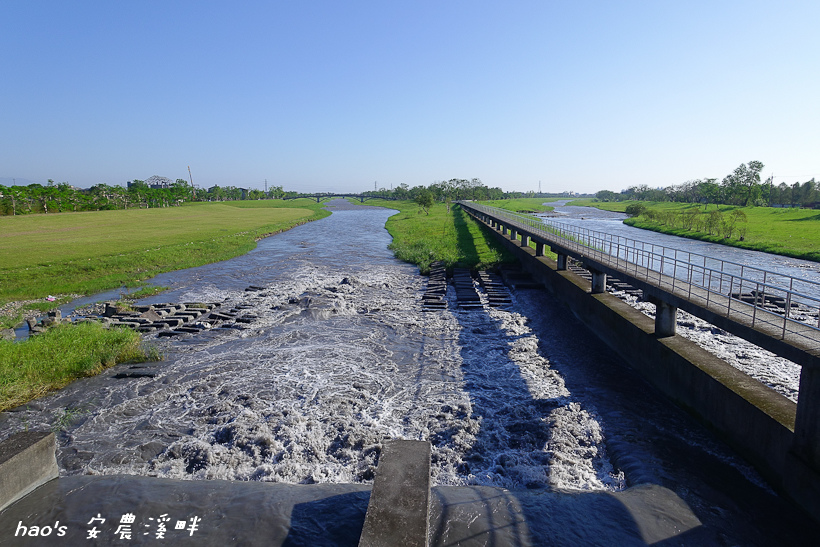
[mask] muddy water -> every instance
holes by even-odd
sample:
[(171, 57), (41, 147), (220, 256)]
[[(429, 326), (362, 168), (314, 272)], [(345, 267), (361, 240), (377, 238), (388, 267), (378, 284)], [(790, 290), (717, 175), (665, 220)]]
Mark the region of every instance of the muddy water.
[[(390, 238), (383, 226), (391, 211), (376, 209), (339, 209), (332, 216), (262, 241), (256, 251), (228, 262), (163, 275), (155, 282), (173, 287), (154, 301), (223, 301), (225, 306), (241, 305), (259, 318), (242, 330), (214, 330), (177, 339), (148, 339), (166, 354), (164, 362), (135, 366), (121, 365), (98, 377), (78, 381), (61, 392), (0, 416), (0, 437), (25, 428), (57, 430), (60, 475), (132, 475), (179, 479), (218, 479), (296, 484), (371, 483), (383, 441), (394, 438), (429, 439), (433, 445), (433, 482), (440, 487), (472, 485), (503, 487), (515, 492), (535, 543), (572, 545), (581, 537), (603, 544), (613, 526), (633, 534), (635, 523), (595, 495), (636, 495), (655, 518), (668, 523), (681, 519), (700, 529), (699, 543), (765, 544), (773, 538), (800, 539), (807, 533), (805, 521), (771, 491), (754, 471), (690, 418), (658, 397), (567, 312), (539, 291), (519, 291), (510, 310), (421, 311), (424, 282), (414, 267), (395, 261), (387, 248)], [(166, 483), (139, 483), (140, 495), (162, 510)], [(246, 506), (224, 500), (210, 511), (221, 518), (248, 511)], [(655, 506), (658, 489), (673, 491), (677, 508)], [(126, 495), (108, 509), (114, 516), (132, 510)], [(493, 515), (463, 505), (467, 522)], [(55, 504), (48, 516), (68, 518), (66, 510)], [(250, 284), (267, 287), (264, 291), (244, 291)], [(571, 527), (550, 528), (554, 522), (573, 522)], [(128, 482), (114, 477), (119, 493)]]

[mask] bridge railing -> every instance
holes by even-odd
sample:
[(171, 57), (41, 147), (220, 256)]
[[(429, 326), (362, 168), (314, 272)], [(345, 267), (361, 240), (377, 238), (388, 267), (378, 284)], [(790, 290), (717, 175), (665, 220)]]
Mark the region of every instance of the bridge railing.
[(567, 224), (513, 212), (468, 201), (465, 206), (507, 221), (555, 243), (582, 256), (586, 256), (628, 274), (634, 278), (644, 280), (713, 311), (746, 317), (753, 327), (760, 327), (783, 339), (796, 336), (820, 350), (820, 283), (746, 265)]

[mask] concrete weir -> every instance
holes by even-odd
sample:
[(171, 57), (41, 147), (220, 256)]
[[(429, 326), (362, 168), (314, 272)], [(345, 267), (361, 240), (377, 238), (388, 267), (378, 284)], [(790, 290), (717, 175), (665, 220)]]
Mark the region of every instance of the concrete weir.
[[(480, 486), (430, 486), (430, 443), (402, 440), (385, 442), (373, 487), (363, 484), (297, 484), (211, 480), (184, 480), (122, 475), (81, 475), (56, 478), (53, 433), (20, 433), (5, 441), (0, 450), (18, 461), (11, 467), (0, 463), (0, 478), (14, 476), (16, 483), (3, 482), (3, 493), (16, 500), (0, 512), (0, 545), (42, 545), (51, 543), (84, 544), (91, 538), (98, 544), (156, 545), (158, 541), (170, 541), (177, 545), (345, 545), (460, 546), (515, 545), (524, 547), (553, 540), (562, 545), (599, 544), (603, 533), (612, 545), (660, 544), (673, 538), (695, 545), (711, 544), (712, 536), (678, 496), (666, 487), (644, 484), (621, 492), (551, 493)], [(130, 523), (128, 538), (117, 542), (121, 523), (120, 514), (112, 514), (111, 507), (126, 508), (135, 519)], [(162, 538), (158, 537), (158, 518), (163, 514), (169, 519)]]
[(47, 482), (58, 477), (59, 472), (55, 455), (56, 446), (54, 434), (45, 432), (21, 432), (7, 439), (0, 443), (0, 511)]
[[(661, 392), (715, 430), (758, 469), (776, 489), (788, 496), (820, 522), (820, 470), (813, 462), (816, 458), (813, 449), (820, 444), (820, 432), (808, 431), (796, 438), (795, 425), (798, 408), (796, 404), (743, 373), (697, 345), (675, 334), (674, 307), (654, 298), (659, 312), (655, 321), (603, 290), (606, 273), (593, 271), (591, 283), (566, 268), (567, 256), (559, 251), (557, 263), (544, 255), (546, 243), (520, 230), (521, 241), (503, 233), (497, 226), (504, 223), (465, 207), (465, 211), (492, 229), (494, 234), (520, 261), (523, 267), (601, 339)], [(799, 397), (816, 392), (818, 386), (809, 385), (805, 378), (814, 378), (805, 367)], [(803, 424), (817, 424), (817, 419), (804, 419)], [(535, 250), (528, 245), (531, 238), (535, 243)]]

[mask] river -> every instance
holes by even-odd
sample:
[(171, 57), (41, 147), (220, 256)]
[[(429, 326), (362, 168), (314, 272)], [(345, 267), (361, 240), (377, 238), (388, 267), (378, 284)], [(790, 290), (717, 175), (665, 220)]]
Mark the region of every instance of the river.
[[(536, 544), (610, 544), (610, 539), (655, 537), (601, 499), (631, 499), (654, 519), (672, 523), (693, 544), (797, 544), (817, 530), (766, 486), (754, 470), (690, 417), (655, 394), (584, 327), (540, 290), (518, 290), (509, 309), (422, 311), (421, 298), (426, 281), (414, 267), (393, 259), (384, 222), (394, 211), (334, 203), (332, 216), (262, 240), (253, 252), (225, 262), (161, 275), (153, 281), (172, 289), (145, 302), (223, 302), (226, 307), (240, 305), (259, 318), (244, 329), (217, 329), (176, 339), (147, 337), (166, 355), (162, 363), (120, 365), (96, 377), (80, 380), (61, 391), (0, 415), (0, 438), (24, 429), (56, 430), (61, 477), (125, 475), (199, 481), (222, 480), (301, 485), (336, 484), (340, 490), (372, 481), (382, 442), (393, 438), (428, 439), (433, 443), (432, 478), (439, 494), (449, 487), (502, 487), (518, 499), (528, 527), (527, 541)], [(162, 507), (164, 487), (142, 482), (154, 506)], [(128, 509), (126, 496), (110, 500), (114, 515)], [(223, 516), (249, 510), (223, 500)], [(652, 504), (668, 494), (675, 502), (661, 507)], [(48, 515), (66, 518), (68, 509), (55, 508)], [(0, 536), (13, 519), (4, 512)], [(245, 291), (251, 285), (265, 287), (265, 291)]]

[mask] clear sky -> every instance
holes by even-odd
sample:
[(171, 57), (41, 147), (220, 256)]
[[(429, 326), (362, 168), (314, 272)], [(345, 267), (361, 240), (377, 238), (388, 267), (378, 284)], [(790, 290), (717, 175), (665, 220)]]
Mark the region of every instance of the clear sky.
[(298, 191), (358, 191), (406, 183), (412, 186), (453, 178), (480, 178), (486, 185), (518, 190), (575, 191), (619, 190), (635, 184), (665, 186), (703, 177), (724, 177), (740, 164), (759, 159), (778, 184), (820, 176), (820, 2), (762, 1), (424, 1), (332, 1), (242, 2), (2, 0), (0, 8), (0, 175), (44, 183), (49, 178), (84, 188), (98, 183), (119, 184), (156, 175), (187, 179), (190, 165), (195, 184), (263, 188), (264, 182)]

